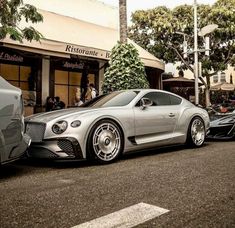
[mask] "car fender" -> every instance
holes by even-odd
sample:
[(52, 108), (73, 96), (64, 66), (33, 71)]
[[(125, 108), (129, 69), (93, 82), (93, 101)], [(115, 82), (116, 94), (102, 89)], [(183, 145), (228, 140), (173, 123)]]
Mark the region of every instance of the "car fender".
[(84, 156), (86, 157), (86, 149), (88, 137), (91, 130), (94, 125), (98, 122), (104, 119), (107, 119), (112, 120), (117, 123), (120, 127), (123, 134), (124, 144), (124, 150), (128, 141), (126, 139), (134, 134), (134, 119), (132, 124), (130, 120), (126, 126), (123, 122), (120, 117), (112, 115), (101, 115), (101, 116), (94, 118), (92, 122), (91, 122), (87, 128), (84, 138), (84, 142), (82, 146), (81, 144), (81, 148)]

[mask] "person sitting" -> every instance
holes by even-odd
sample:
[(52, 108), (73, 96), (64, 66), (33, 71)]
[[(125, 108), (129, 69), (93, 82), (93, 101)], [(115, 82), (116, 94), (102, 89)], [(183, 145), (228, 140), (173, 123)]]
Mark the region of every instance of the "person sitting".
[(54, 101), (52, 97), (48, 96), (46, 100), (46, 102), (45, 106), (46, 112), (52, 111), (54, 108)]
[(59, 99), (61, 98), (57, 96), (53, 99), (56, 100), (54, 102), (54, 106), (53, 110), (55, 110), (64, 109), (65, 107), (65, 103)]
[(91, 92), (91, 99), (95, 98), (98, 94), (98, 92), (95, 87), (93, 83), (90, 83), (89, 88), (90, 86)]

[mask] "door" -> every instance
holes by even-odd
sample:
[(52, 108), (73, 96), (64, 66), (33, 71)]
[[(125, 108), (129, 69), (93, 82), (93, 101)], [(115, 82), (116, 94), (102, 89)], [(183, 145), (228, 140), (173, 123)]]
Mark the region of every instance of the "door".
[(135, 140), (137, 144), (152, 143), (160, 144), (164, 144), (168, 142), (172, 137), (178, 118), (180, 110), (179, 105), (172, 105), (171, 100), (170, 94), (162, 92), (151, 92), (144, 95), (144, 98), (147, 98), (151, 100), (153, 104), (149, 107), (142, 109), (138, 102), (134, 109), (135, 119), (135, 136), (136, 134)]

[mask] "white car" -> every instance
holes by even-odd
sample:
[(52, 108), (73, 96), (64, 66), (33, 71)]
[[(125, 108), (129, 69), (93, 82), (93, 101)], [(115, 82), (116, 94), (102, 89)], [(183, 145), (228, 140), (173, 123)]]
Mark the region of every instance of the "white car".
[(13, 161), (21, 157), (27, 149), (30, 144), (31, 140), (24, 132), (24, 126), (23, 105), (22, 94), (20, 89), (13, 86), (6, 81), (0, 76), (0, 165)]
[(206, 111), (194, 105), (180, 96), (162, 90), (144, 89), (142, 90), (134, 90), (118, 91), (97, 97), (81, 107), (66, 109), (33, 115), (25, 118), (26, 132), (32, 138), (32, 142), (29, 152), (29, 156), (42, 158), (65, 159), (80, 159), (93, 158), (103, 163), (113, 162), (120, 154), (135, 150), (146, 149), (152, 147), (186, 143), (198, 147), (203, 145), (207, 131), (209, 127), (209, 117)]

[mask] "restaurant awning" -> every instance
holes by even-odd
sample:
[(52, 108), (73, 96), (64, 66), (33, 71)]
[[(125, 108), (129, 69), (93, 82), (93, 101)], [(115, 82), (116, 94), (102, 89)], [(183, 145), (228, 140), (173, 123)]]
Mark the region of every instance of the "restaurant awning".
[(211, 86), (210, 90), (213, 91), (234, 91), (235, 89), (235, 85), (230, 83), (224, 82), (225, 83), (220, 83), (216, 85), (212, 86)]
[[(172, 78), (166, 79), (162, 81), (163, 83), (163, 88), (164, 86), (177, 87), (194, 87), (195, 85), (195, 81), (194, 79), (190, 79), (182, 77), (174, 77)], [(200, 82), (199, 85), (202, 85)]]
[[(34, 52), (50, 55), (68, 57), (71, 55), (76, 55), (108, 60), (110, 56), (110, 51), (119, 39), (119, 35), (118, 30), (94, 24), (73, 18), (42, 10), (38, 10), (44, 17), (43, 23), (33, 24), (33, 27), (39, 31), (44, 37), (40, 43), (33, 41), (31, 42), (25, 41), (21, 43), (14, 41), (8, 38), (2, 40), (4, 46), (12, 47), (13, 44), (15, 48), (23, 50), (31, 50)], [(164, 62), (158, 59), (129, 39), (128, 42), (133, 44), (139, 52), (140, 57), (146, 66), (164, 70), (165, 66)], [(25, 21), (19, 26), (26, 26)]]

